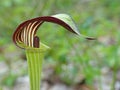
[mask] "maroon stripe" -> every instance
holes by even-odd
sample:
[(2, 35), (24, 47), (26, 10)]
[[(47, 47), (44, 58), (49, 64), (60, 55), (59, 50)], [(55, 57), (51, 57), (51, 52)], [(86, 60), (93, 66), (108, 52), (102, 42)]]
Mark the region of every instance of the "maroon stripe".
[[(18, 46), (17, 44), (17, 40), (19, 43), (19, 40), (21, 41), (20, 35), (17, 34), (20, 33), (21, 35), (22, 30), (25, 30), (23, 29), (29, 25), (29, 23), (34, 23), (32, 22), (38, 21), (38, 23), (40, 23), (38, 26), (35, 30), (34, 35), (35, 35), (40, 25), (42, 25), (44, 21), (49, 22), (55, 23), (60, 25), (67, 29), (67, 30), (72, 32), (73, 33), (77, 34), (68, 24), (61, 20), (57, 18), (49, 16), (45, 16), (43, 17), (39, 17), (29, 20), (26, 21), (19, 25), (13, 35), (13, 39), (14, 43)], [(32, 27), (34, 28), (37, 24), (37, 23)], [(18, 35), (18, 36), (17, 37), (17, 35)], [(19, 38), (20, 39), (18, 39), (18, 38)], [(30, 42), (29, 41), (29, 43), (30, 43)], [(20, 47), (20, 46), (19, 45), (19, 47)]]
[(29, 20), (32, 21), (38, 21), (36, 20), (41, 21), (43, 21), (55, 23), (60, 25), (67, 29), (67, 30), (72, 32), (76, 34), (77, 34), (68, 24), (61, 20), (57, 18), (49, 16), (43, 16), (45, 17), (40, 17)]

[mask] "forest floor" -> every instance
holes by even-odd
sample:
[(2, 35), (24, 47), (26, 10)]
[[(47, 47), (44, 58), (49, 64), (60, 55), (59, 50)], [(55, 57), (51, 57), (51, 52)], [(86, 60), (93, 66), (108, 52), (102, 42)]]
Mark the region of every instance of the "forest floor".
[[(43, 68), (42, 80), (41, 89), (42, 90), (111, 90), (110, 87), (111, 89), (112, 75), (111, 71), (107, 68), (103, 68), (102, 71), (103, 74), (102, 74), (101, 78), (97, 78), (95, 81), (94, 86), (89, 86), (84, 83), (84, 81), (80, 81), (83, 83), (79, 83), (76, 85), (67, 85), (60, 80), (59, 77), (55, 76), (53, 72), (53, 68), (47, 67), (48, 68)], [(29, 90), (29, 78), (27, 74), (26, 75), (20, 76), (17, 77), (14, 82), (13, 86), (11, 88), (5, 85), (2, 86), (3, 90)], [(15, 66), (13, 67), (12, 68), (13, 71), (11, 72), (19, 73), (20, 75), (21, 71), (18, 67), (21, 67), (22, 64), (22, 68), (27, 68), (27, 64), (26, 61), (20, 61), (22, 62), (18, 61), (20, 62), (12, 63), (12, 66)], [(5, 62), (3, 61), (1, 62), (0, 63), (0, 78), (1, 76), (0, 80), (2, 81), (3, 77), (7, 74), (6, 73), (9, 69)], [(120, 71), (116, 74), (117, 80), (115, 84), (115, 90), (120, 90)], [(100, 79), (101, 80), (101, 84), (99, 84), (98, 80)]]

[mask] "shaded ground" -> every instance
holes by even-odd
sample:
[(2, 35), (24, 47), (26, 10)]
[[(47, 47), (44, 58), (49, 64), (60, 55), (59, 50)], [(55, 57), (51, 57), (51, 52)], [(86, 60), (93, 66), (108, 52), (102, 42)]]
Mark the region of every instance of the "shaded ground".
[[(111, 86), (110, 88), (112, 81), (112, 72), (107, 68), (103, 68), (102, 71), (103, 74), (102, 74), (101, 78), (100, 77), (96, 78), (95, 83), (93, 87), (94, 87), (94, 89), (90, 86), (86, 85), (83, 81), (79, 81), (84, 83), (79, 83), (75, 85), (67, 85), (58, 78), (60, 77), (54, 76), (53, 69), (48, 67), (47, 68), (43, 68), (42, 81), (41, 90), (110, 90)], [(17, 76), (17, 78), (15, 80), (11, 90), (29, 90), (29, 79), (27, 75), (23, 75), (21, 76)], [(13, 72), (21, 74), (22, 73), (21, 71), (24, 67), (24, 69), (27, 68), (27, 64), (26, 61), (22, 61), (21, 59), (21, 62), (19, 61), (11, 64), (14, 64), (12, 68)], [(3, 62), (0, 62), (0, 76), (3, 77), (7, 74), (6, 73), (9, 69), (5, 62), (1, 61)], [(117, 75), (117, 80), (115, 86), (115, 90), (120, 90), (120, 70)], [(3, 90), (10, 90), (10, 88), (9, 87), (4, 85), (3, 88)], [(101, 81), (100, 83), (99, 80), (100, 79), (101, 79)], [(1, 80), (2, 82), (2, 78), (0, 78)], [(21, 68), (19, 67), (22, 66)]]

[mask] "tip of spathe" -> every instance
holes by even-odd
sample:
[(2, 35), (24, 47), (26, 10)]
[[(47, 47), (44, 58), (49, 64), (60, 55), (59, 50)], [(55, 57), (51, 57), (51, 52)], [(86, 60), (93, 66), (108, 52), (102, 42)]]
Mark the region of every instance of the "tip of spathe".
[(79, 34), (78, 35), (79, 39), (81, 37), (88, 40), (96, 40), (96, 38), (94, 37), (90, 37), (85, 35)]
[(96, 38), (92, 37), (86, 37), (87, 40), (96, 40)]

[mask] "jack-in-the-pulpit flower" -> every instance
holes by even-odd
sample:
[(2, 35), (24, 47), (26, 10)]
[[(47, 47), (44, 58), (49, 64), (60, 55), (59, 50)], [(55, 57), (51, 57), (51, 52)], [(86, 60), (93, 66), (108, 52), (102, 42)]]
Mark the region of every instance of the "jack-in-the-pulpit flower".
[[(31, 19), (24, 22), (19, 25), (13, 35), (13, 40), (15, 44), (21, 48), (24, 48), (26, 51), (27, 60), (28, 64), (28, 67), (30, 79), (30, 90), (40, 90), (40, 83), (41, 73), (42, 63), (45, 51), (49, 49), (49, 47), (41, 43), (38, 36), (36, 36), (37, 31), (40, 26), (45, 22), (49, 22), (61, 25), (62, 26), (67, 30), (75, 34), (80, 35), (81, 35), (78, 30), (78, 29), (75, 24), (71, 17), (69, 15), (65, 14), (55, 14), (57, 15), (48, 16), (36, 17), (38, 18)], [(94, 38), (85, 37), (88, 39), (92, 39)]]
[(34, 38), (36, 35), (36, 33), (39, 27), (45, 22), (50, 22), (58, 24), (62, 26), (71, 32), (76, 34), (80, 35), (80, 34), (74, 22), (70, 16), (66, 14), (56, 14), (58, 15), (48, 16), (39, 17), (29, 20), (28, 20), (19, 25), (13, 35), (13, 40), (17, 46), (21, 47), (22, 48), (30, 47), (34, 47)]

